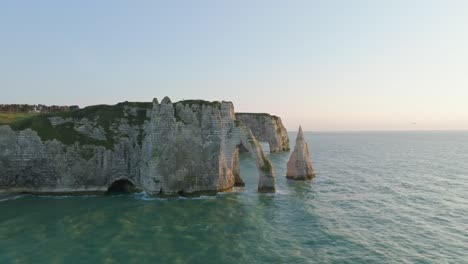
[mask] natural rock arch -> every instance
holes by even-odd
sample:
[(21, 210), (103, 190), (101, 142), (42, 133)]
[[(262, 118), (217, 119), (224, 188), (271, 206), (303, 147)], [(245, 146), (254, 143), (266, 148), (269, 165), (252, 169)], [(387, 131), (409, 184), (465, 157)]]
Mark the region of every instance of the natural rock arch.
[(273, 153), (288, 151), (290, 150), (289, 139), (286, 128), (284, 126), (280, 117), (272, 115), (265, 113), (236, 113), (235, 115), (237, 120), (243, 123), (250, 129), (252, 133), (258, 141), (268, 143), (270, 152)]
[(253, 134), (249, 128), (242, 124), (238, 126), (243, 133), (240, 133), (240, 142), (237, 147), (235, 151), (233, 156), (233, 160), (237, 161), (237, 168), (233, 172), (235, 179), (235, 185), (240, 186), (245, 185), (245, 184), (240, 176), (239, 151), (243, 149), (247, 151), (256, 162), (257, 169), (259, 173), (258, 192), (275, 192), (275, 175), (273, 167), (271, 161), (265, 157), (265, 156), (258, 141)]
[(243, 182), (240, 176), (238, 157), (240, 145), (244, 147), (256, 161), (259, 174), (258, 192), (275, 192), (275, 177), (273, 168), (270, 162), (264, 155), (258, 142), (248, 127), (244, 123), (236, 121), (233, 105), (229, 102), (184, 101), (173, 104), (167, 96), (160, 103), (154, 99), (151, 120), (143, 146), (144, 156), (148, 158), (144, 163), (149, 165), (143, 168), (142, 174), (149, 176), (144, 184), (149, 192), (164, 194), (177, 194), (181, 192), (188, 195), (204, 193), (212, 194), (230, 189), (235, 186), (242, 186)]

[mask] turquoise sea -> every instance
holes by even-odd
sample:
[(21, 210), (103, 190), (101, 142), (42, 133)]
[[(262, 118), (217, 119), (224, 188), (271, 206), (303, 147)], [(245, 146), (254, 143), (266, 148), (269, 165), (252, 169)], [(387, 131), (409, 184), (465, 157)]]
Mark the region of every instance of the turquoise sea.
[[(291, 182), (284, 177), (289, 153), (269, 155), (277, 171), (277, 194), (257, 194), (256, 189), (258, 180), (253, 161), (246, 154), (241, 157), (241, 172), (247, 184), (246, 188), (212, 197), (165, 199), (158, 199), (142, 194), (112, 196), (58, 197), (42, 197), (27, 195), (0, 198), (0, 263), (273, 263), (468, 263), (468, 132), (359, 132), (353, 133), (306, 133), (317, 178), (309, 182)], [(292, 147), (296, 135), (291, 133)]]

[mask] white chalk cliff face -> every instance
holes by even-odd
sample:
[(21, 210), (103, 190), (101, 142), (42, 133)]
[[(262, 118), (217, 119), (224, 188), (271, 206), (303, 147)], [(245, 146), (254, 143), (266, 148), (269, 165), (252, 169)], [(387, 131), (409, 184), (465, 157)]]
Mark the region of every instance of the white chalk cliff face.
[(275, 192), (275, 175), (271, 163), (264, 155), (256, 139), (248, 127), (236, 120), (233, 105), (229, 102), (184, 101), (173, 104), (167, 96), (160, 104), (156, 99), (151, 103), (123, 103), (113, 106), (94, 106), (67, 113), (42, 115), (7, 126), (0, 126), (0, 192), (61, 193), (81, 193), (104, 192), (118, 182), (125, 181), (125, 189), (129, 183), (134, 190), (142, 190), (155, 195), (185, 195), (212, 194), (243, 185), (239, 170), (239, 147), (245, 148), (256, 159), (259, 175), (258, 191), (263, 192)]
[(314, 171), (312, 167), (309, 151), (307, 143), (305, 142), (302, 127), (299, 127), (299, 130), (296, 141), (296, 144), (293, 151), (287, 164), (287, 173), (286, 178), (294, 180), (306, 180), (311, 179), (315, 177)]

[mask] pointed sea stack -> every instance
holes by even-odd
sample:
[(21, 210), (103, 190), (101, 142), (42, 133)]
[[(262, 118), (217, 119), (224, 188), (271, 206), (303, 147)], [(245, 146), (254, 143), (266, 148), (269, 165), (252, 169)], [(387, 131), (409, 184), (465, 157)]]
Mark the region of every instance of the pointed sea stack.
[(308, 146), (304, 139), (304, 134), (300, 125), (296, 141), (295, 147), (293, 151), (287, 164), (287, 173), (286, 178), (294, 180), (306, 180), (314, 178), (315, 176), (314, 170), (313, 170), (310, 157)]

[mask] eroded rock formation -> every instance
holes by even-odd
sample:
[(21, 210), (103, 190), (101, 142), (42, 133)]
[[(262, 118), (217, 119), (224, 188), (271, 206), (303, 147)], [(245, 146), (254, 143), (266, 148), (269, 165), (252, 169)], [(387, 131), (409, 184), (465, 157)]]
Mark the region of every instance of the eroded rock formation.
[(250, 128), (254, 136), (260, 141), (264, 141), (269, 143), (271, 153), (281, 152), (290, 150), (289, 142), (289, 138), (286, 130), (282, 122), (280, 117), (274, 116), (269, 114), (261, 113), (236, 113), (236, 118)]
[(314, 171), (312, 167), (309, 151), (307, 143), (305, 142), (302, 127), (299, 127), (299, 131), (297, 137), (295, 146), (293, 151), (287, 164), (287, 173), (286, 177), (289, 179), (298, 180), (306, 180), (311, 179), (315, 177)]
[(15, 123), (10, 126), (0, 126), (0, 192), (61, 193), (73, 193), (106, 192), (112, 185), (112, 189), (129, 189), (128, 185), (133, 184), (136, 190), (143, 190), (151, 194), (170, 195), (210, 194), (243, 185), (239, 169), (239, 147), (246, 148), (256, 160), (259, 174), (258, 191), (263, 192), (275, 192), (275, 180), (274, 171), (270, 161), (265, 157), (256, 139), (248, 127), (236, 120), (233, 105), (229, 102), (183, 101), (173, 104), (167, 96), (160, 104), (156, 99), (151, 103), (121, 103), (114, 106), (99, 105), (64, 113), (38, 115)]

